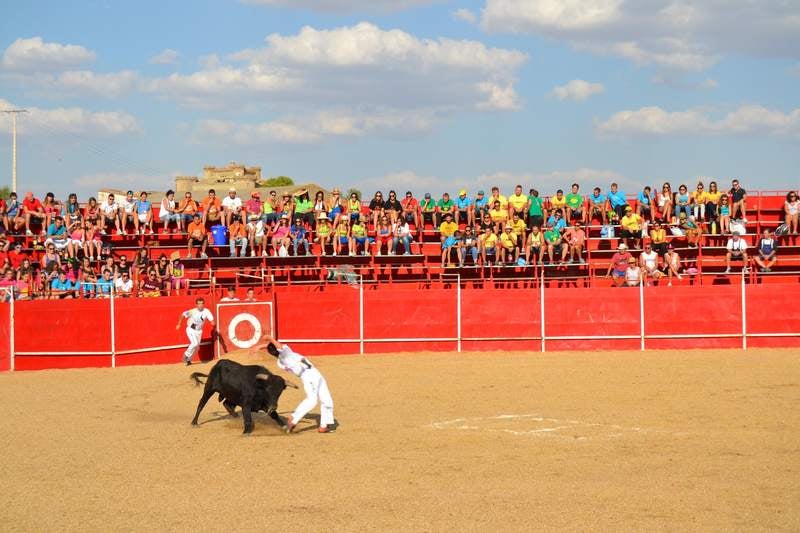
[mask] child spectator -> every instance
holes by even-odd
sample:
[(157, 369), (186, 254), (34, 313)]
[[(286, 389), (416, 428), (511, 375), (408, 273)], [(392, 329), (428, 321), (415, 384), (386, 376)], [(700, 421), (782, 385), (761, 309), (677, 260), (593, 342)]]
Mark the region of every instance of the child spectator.
[(768, 229), (764, 229), (762, 238), (760, 240), (758, 248), (758, 253), (755, 257), (754, 260), (760, 268), (762, 272), (770, 272), (776, 261), (777, 244), (775, 240)]
[(294, 224), (290, 228), (290, 235), (293, 245), (293, 251), (295, 256), (297, 256), (300, 246), (303, 246), (304, 250), (304, 255), (310, 255), (310, 249), (307, 237), (307, 231), (302, 218), (300, 216), (296, 216)]

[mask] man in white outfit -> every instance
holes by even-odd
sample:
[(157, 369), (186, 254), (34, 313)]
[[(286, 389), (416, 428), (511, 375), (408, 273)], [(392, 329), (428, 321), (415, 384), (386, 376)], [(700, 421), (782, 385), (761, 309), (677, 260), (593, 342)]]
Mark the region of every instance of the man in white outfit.
[(204, 298), (196, 298), (196, 307), (186, 311), (181, 314), (177, 325), (176, 330), (180, 329), (183, 319), (187, 320), (186, 329), (186, 334), (189, 340), (189, 344), (184, 354), (184, 360), (187, 366), (191, 364), (191, 359), (197, 351), (199, 347), (204, 324), (207, 320), (214, 327), (214, 318), (211, 312), (204, 307)]
[(303, 356), (295, 352), (286, 344), (280, 343), (268, 334), (263, 337), (267, 342), (252, 349), (253, 351), (265, 346), (267, 351), (277, 359), (277, 366), (281, 369), (293, 373), (301, 379), (307, 397), (299, 403), (286, 424), (286, 433), (292, 432), (296, 425), (319, 401), (320, 405), (320, 423), (318, 433), (329, 433), (335, 431), (335, 424), (332, 398), (325, 379), (316, 367)]

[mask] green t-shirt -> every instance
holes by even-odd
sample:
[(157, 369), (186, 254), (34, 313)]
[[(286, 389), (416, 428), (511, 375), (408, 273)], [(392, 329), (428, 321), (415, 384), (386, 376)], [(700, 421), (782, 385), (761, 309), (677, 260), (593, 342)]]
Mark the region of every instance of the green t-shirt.
[(566, 202), (567, 206), (574, 210), (579, 209), (582, 207), (584, 200), (583, 195), (570, 193), (566, 195)]
[(452, 199), (445, 201), (443, 198), (438, 201), (437, 206), (441, 212), (452, 212), (454, 207), (454, 203)]
[(545, 240), (549, 243), (555, 244), (559, 242), (561, 237), (560, 233), (557, 230), (551, 229), (544, 233)]
[(422, 212), (429, 212), (434, 211), (436, 206), (436, 202), (432, 199), (425, 199), (420, 203)]
[(536, 216), (542, 216), (543, 212), (543, 198), (536, 196), (528, 196), (530, 203), (529, 211), (529, 215)]
[(295, 199), (295, 213), (303, 214), (311, 211), (313, 207), (311, 200)]

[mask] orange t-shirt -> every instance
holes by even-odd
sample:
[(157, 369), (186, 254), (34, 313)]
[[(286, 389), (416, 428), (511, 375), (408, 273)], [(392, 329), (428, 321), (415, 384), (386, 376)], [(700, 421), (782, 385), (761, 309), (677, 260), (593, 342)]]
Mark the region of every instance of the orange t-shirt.
[(207, 233), (204, 224), (201, 222), (192, 222), (188, 225), (187, 232), (191, 238), (201, 239)]
[(179, 206), (179, 210), (186, 214), (193, 214), (198, 210), (197, 203), (192, 199), (185, 199), (180, 202)]
[(235, 222), (230, 225), (228, 229), (229, 229), (229, 235), (231, 239), (238, 238), (242, 238), (246, 236), (245, 228), (241, 223)]
[(212, 198), (207, 196), (202, 202), (202, 210), (207, 213), (212, 212), (216, 212), (221, 210), (221, 200), (217, 197)]

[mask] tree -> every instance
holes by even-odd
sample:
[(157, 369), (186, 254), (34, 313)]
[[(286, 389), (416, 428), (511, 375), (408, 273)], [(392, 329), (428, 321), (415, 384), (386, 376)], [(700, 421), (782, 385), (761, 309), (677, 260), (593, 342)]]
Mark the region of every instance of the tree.
[(349, 198), (354, 194), (356, 194), (359, 200), (362, 200), (362, 196), (361, 191), (355, 188), (349, 188), (347, 192), (347, 198)]
[(0, 187), (0, 198), (4, 199), (8, 199), (11, 192), (12, 192), (10, 188), (7, 186), (2, 186), (4, 187)]
[(260, 187), (277, 187), (290, 186), (294, 185), (294, 181), (292, 178), (285, 176), (279, 176), (267, 179), (260, 182)]

